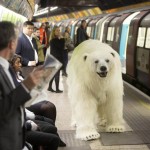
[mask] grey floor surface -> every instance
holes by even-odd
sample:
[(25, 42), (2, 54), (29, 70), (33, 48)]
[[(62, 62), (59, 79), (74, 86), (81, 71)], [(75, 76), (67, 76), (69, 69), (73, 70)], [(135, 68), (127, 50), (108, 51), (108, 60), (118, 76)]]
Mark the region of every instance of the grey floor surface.
[(150, 136), (149, 130), (150, 132), (150, 110), (150, 106), (147, 100), (142, 96), (138, 94), (133, 92), (125, 83), (124, 109), (124, 117), (126, 121), (127, 126), (126, 124), (127, 129), (125, 133), (118, 134), (108, 133), (101, 133), (101, 139), (86, 142), (75, 139), (75, 128), (74, 128), (70, 125), (71, 123), (71, 110), (69, 100), (67, 94), (67, 90), (66, 79), (64, 76), (61, 80), (60, 88), (65, 91), (63, 93), (59, 94), (48, 92), (47, 92), (49, 96), (51, 102), (53, 102), (56, 106), (57, 110), (57, 114), (56, 125), (58, 127), (59, 133), (62, 139), (66, 142), (67, 146), (67, 147), (63, 148), (59, 148), (59, 150), (113, 150), (149, 150), (150, 145), (149, 141), (150, 139), (149, 134)]

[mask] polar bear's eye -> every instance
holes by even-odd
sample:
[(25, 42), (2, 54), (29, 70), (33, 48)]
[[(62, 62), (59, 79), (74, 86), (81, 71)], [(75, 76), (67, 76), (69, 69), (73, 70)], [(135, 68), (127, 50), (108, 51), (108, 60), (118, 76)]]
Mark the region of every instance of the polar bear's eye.
[(109, 63), (109, 59), (104, 60), (108, 63)]
[(115, 56), (115, 54), (113, 53), (111, 53), (114, 58)]
[(96, 65), (99, 61), (97, 60), (95, 61)]

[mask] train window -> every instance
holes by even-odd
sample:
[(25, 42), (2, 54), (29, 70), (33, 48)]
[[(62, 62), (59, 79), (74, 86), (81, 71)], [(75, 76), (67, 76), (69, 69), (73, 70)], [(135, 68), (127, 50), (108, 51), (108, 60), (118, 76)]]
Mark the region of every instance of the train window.
[(111, 41), (113, 41), (114, 36), (114, 32), (115, 28), (113, 26), (112, 28), (112, 32), (111, 37)]
[(147, 29), (146, 39), (145, 48), (150, 48), (150, 28)]
[(107, 38), (108, 42), (109, 40), (110, 42), (111, 36), (112, 27), (108, 27)]
[(87, 33), (90, 37), (91, 35), (91, 27), (87, 27), (86, 31), (87, 29)]
[(107, 40), (108, 41), (113, 41), (114, 31), (114, 27), (108, 27)]
[(138, 70), (143, 71), (141, 72), (149, 73), (149, 52), (150, 54), (149, 50), (139, 48), (137, 52), (137, 61), (136, 66)]
[(139, 27), (138, 32), (137, 45), (137, 46), (142, 47), (144, 47), (145, 36), (146, 32), (146, 28), (144, 27)]
[(119, 38), (119, 27), (117, 27), (116, 30), (115, 37), (115, 41), (118, 42)]

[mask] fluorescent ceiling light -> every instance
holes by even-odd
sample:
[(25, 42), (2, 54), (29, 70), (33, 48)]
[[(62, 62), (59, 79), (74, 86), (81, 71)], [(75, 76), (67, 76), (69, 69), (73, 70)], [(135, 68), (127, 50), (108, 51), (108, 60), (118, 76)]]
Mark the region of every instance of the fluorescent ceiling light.
[(52, 11), (58, 8), (57, 6), (55, 7), (50, 7), (50, 11)]
[(48, 13), (49, 11), (49, 7), (47, 7), (43, 9), (37, 11), (33, 16), (37, 16)]

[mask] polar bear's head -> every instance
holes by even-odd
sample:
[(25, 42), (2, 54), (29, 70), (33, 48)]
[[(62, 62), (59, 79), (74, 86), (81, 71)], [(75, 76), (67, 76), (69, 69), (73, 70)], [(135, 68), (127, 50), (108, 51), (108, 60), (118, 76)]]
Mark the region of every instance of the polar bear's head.
[(100, 77), (103, 78), (110, 74), (111, 71), (112, 73), (115, 67), (115, 57), (116, 57), (115, 55), (116, 53), (112, 51), (105, 51), (105, 49), (102, 53), (102, 51), (96, 51), (89, 53), (85, 53), (83, 56), (83, 60), (86, 65), (86, 68), (92, 73), (96, 74)]

